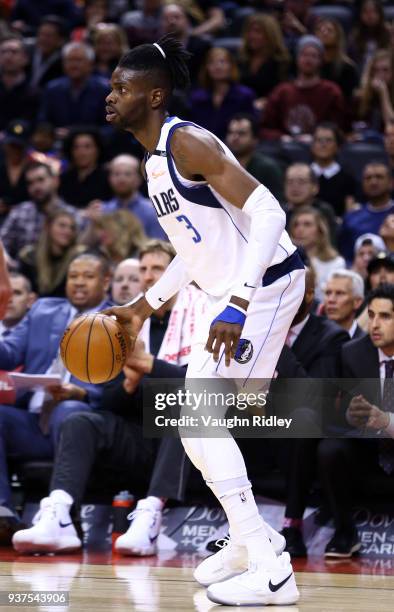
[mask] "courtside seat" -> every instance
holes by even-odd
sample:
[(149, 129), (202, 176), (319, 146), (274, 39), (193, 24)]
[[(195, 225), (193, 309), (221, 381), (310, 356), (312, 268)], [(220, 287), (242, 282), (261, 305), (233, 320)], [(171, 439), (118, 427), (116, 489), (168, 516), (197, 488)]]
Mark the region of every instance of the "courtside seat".
[(339, 155), (339, 162), (357, 181), (361, 180), (363, 170), (366, 164), (373, 161), (377, 161), (387, 163), (388, 161), (387, 155), (383, 146), (377, 143), (359, 142), (354, 143), (347, 143), (342, 148)]
[(353, 24), (354, 18), (353, 11), (350, 7), (338, 5), (318, 5), (320, 6), (315, 6), (310, 9), (310, 14), (315, 17), (320, 18), (326, 18), (333, 19), (339, 22), (347, 33), (350, 30)]

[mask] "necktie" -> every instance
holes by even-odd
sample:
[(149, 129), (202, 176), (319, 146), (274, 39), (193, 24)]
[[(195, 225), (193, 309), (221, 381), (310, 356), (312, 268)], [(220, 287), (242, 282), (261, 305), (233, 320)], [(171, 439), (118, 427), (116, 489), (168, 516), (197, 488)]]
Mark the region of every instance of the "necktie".
[[(383, 389), (382, 408), (385, 412), (394, 412), (394, 359), (385, 361), (385, 376)], [(394, 440), (390, 438), (391, 439), (384, 439), (380, 440), (379, 449), (379, 464), (388, 476), (394, 472)]]

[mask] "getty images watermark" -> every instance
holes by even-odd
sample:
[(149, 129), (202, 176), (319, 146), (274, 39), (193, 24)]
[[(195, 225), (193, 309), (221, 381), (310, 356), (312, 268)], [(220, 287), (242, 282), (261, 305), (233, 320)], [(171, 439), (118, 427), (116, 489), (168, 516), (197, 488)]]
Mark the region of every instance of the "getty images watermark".
[(186, 434), (192, 436), (197, 435), (211, 437), (223, 435), (226, 430), (258, 428), (279, 428), (286, 431), (291, 425), (292, 419), (265, 414), (268, 392), (261, 391), (255, 392), (223, 391), (211, 391), (200, 385), (198, 390), (183, 387), (174, 390), (158, 391), (153, 391), (150, 398), (152, 410), (150, 416), (150, 427), (155, 429), (157, 435), (166, 435), (175, 429), (182, 435)]

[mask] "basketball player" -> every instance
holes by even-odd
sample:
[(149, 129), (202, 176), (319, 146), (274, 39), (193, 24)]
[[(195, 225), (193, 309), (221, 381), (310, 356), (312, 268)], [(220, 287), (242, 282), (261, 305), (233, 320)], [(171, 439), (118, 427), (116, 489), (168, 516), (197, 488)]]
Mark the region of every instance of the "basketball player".
[[(291, 322), (304, 295), (304, 265), (285, 231), (285, 215), (274, 196), (242, 168), (225, 145), (210, 133), (198, 126), (166, 115), (166, 107), (174, 88), (184, 89), (188, 87), (187, 54), (179, 42), (168, 35), (153, 44), (145, 44), (135, 48), (123, 57), (112, 75), (112, 90), (107, 99), (106, 118), (112, 125), (130, 131), (146, 149), (144, 168), (151, 200), (161, 224), (178, 254), (158, 282), (134, 303), (105, 311), (127, 326), (131, 336), (135, 339), (140, 323), (193, 279), (211, 298), (212, 309), (210, 319), (202, 321), (190, 357), (186, 380), (231, 378), (246, 389), (251, 379), (271, 379)], [(292, 604), (299, 597), (288, 553), (283, 553), (285, 540), (261, 519), (251, 489), (242, 455), (231, 435), (221, 438), (182, 438), (185, 449), (226, 512), (231, 537), (222, 550), (202, 562), (195, 571), (196, 580), (208, 588), (207, 595), (213, 602), (231, 605)]]

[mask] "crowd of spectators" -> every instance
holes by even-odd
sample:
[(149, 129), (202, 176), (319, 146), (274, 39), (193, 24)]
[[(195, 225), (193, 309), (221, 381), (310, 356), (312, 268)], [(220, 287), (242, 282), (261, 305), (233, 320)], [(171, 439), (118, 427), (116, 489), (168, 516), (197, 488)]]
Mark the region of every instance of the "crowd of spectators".
[[(334, 519), (335, 533), (325, 552), (329, 556), (350, 556), (360, 547), (350, 514), (351, 482), (359, 493), (363, 490), (354, 468), (365, 448), (369, 474), (378, 475), (388, 501), (394, 490), (394, 452), (393, 431), (394, 392), (386, 392), (385, 379), (393, 376), (394, 336), (394, 3), (382, 0), (248, 0), (244, 2), (213, 0), (7, 0), (0, 5), (0, 234), (10, 275), (12, 297), (0, 328), (0, 368), (6, 372), (20, 367), (29, 373), (61, 373), (63, 382), (45, 394), (28, 393), (0, 406), (0, 540), (8, 544), (13, 533), (16, 550), (44, 550), (49, 537), (53, 551), (80, 548), (81, 540), (70, 520), (70, 508), (81, 503), (94, 464), (102, 452), (114, 469), (121, 463), (126, 471), (145, 470), (150, 473), (146, 499), (140, 500), (129, 531), (118, 541), (118, 550), (126, 554), (153, 554), (166, 499), (184, 501), (188, 464), (179, 440), (165, 440), (158, 447), (142, 437), (139, 388), (143, 376), (183, 378), (195, 319), (204, 314), (205, 298), (197, 288), (190, 286), (151, 318), (123, 375), (108, 387), (84, 384), (69, 377), (59, 363), (58, 344), (66, 326), (76, 314), (102, 308), (111, 301), (122, 305), (161, 276), (174, 254), (151, 206), (140, 170), (143, 152), (131, 134), (116, 132), (105, 120), (105, 103), (112, 72), (123, 53), (141, 43), (153, 43), (161, 34), (172, 33), (190, 51), (191, 90), (174, 92), (168, 112), (205, 127), (223, 140), (242, 166), (272, 191), (285, 210), (289, 235), (302, 252), (309, 270), (305, 296), (277, 365), (277, 380), (294, 377), (316, 379), (344, 376), (382, 379), (380, 398), (363, 389), (363, 402), (341, 398), (344, 420), (359, 433), (350, 440), (283, 440), (271, 452), (287, 481), (285, 531), (290, 553), (306, 555), (301, 523), (309, 492), (318, 480), (327, 513)], [(49, 495), (42, 503), (33, 528), (24, 531), (12, 502), (7, 459), (52, 459), (57, 455)], [(60, 533), (48, 517), (54, 507), (69, 527)], [(300, 422), (313, 427), (311, 408), (300, 407)], [(359, 440), (368, 429), (377, 439)]]

